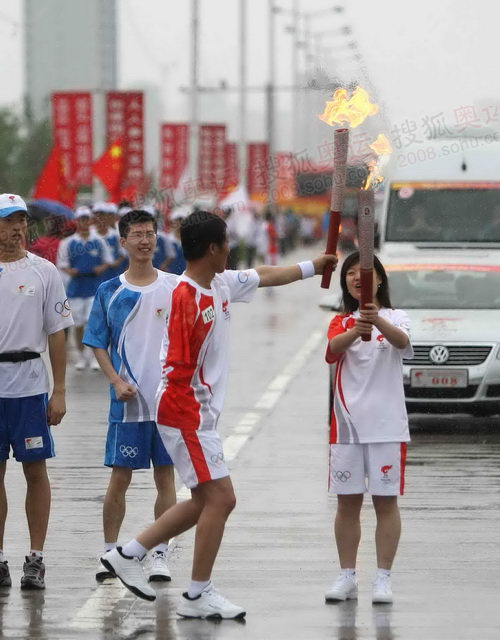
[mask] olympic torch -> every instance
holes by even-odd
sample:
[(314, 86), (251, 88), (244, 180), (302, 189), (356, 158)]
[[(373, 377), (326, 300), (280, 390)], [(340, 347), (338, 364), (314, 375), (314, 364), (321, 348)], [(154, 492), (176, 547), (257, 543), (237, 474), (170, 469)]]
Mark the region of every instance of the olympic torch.
[[(361, 282), (360, 309), (366, 308), (367, 304), (373, 303), (373, 279), (374, 257), (375, 215), (375, 188), (379, 187), (383, 179), (376, 160), (369, 163), (369, 171), (367, 179), (363, 187), (358, 194), (358, 239), (360, 258), (360, 278)], [(368, 146), (376, 155), (379, 160), (381, 156), (388, 156), (392, 151), (390, 143), (384, 134), (379, 134), (376, 140)], [(370, 341), (371, 336), (362, 336), (363, 341)]]
[[(326, 253), (336, 253), (345, 193), (347, 160), (349, 141), (349, 128), (341, 128), (334, 131), (334, 159), (329, 226)], [(331, 126), (346, 124), (353, 128), (359, 125), (369, 116), (376, 114), (379, 109), (378, 105), (371, 103), (367, 91), (358, 86), (349, 99), (347, 89), (337, 89), (331, 101), (327, 101), (324, 112), (318, 117)], [(321, 283), (322, 288), (329, 288), (333, 266), (325, 267)]]
[[(334, 164), (332, 182), (330, 215), (326, 251), (327, 254), (336, 254), (341, 221), (345, 191), (348, 147), (349, 145), (349, 130), (345, 128), (334, 130)], [(331, 277), (334, 265), (330, 264), (324, 270), (321, 283), (321, 287), (327, 289), (330, 287)]]
[[(374, 234), (375, 230), (374, 217), (374, 192), (371, 187), (360, 189), (358, 196), (358, 234), (360, 261), (360, 278), (361, 282), (360, 301), (360, 309), (366, 308), (366, 305), (373, 302), (373, 279), (374, 257)], [(370, 335), (362, 335), (362, 341), (371, 341)]]

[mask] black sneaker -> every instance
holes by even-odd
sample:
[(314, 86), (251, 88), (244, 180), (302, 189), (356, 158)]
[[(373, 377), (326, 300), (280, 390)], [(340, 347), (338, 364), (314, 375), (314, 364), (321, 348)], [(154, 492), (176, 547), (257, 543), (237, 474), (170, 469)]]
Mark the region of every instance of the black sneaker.
[(95, 577), (97, 582), (102, 582), (107, 579), (111, 579), (116, 578), (116, 575), (105, 567), (99, 559), (99, 564), (96, 573)]
[(7, 561), (0, 561), (0, 587), (10, 587), (12, 583), (11, 584), (11, 579)]
[(41, 557), (34, 556), (26, 556), (25, 559), (26, 560), (23, 566), (23, 575), (21, 579), (21, 589), (45, 589), (44, 574), (45, 576), (45, 566)]

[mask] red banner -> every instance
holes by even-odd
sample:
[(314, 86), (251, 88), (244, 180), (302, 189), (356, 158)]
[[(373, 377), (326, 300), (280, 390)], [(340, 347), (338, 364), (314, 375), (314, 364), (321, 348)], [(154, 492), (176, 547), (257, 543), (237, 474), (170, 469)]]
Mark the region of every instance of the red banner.
[(201, 191), (221, 192), (224, 187), (225, 161), (226, 125), (200, 125), (199, 150), (199, 183)]
[(189, 125), (178, 123), (166, 123), (161, 125), (160, 173), (160, 188), (169, 189), (173, 189), (177, 188), (181, 177), (188, 164), (189, 156)]
[(77, 187), (83, 185), (87, 186), (92, 184), (92, 169), (93, 155), (92, 132), (92, 95), (87, 92), (58, 92), (52, 94), (52, 115), (55, 144), (60, 148), (63, 163), (67, 175), (68, 183)]
[(269, 148), (267, 143), (250, 143), (248, 146), (248, 191), (250, 195), (265, 194), (267, 195), (269, 182)]
[(277, 174), (277, 201), (280, 203), (285, 203), (295, 198), (296, 196), (296, 171), (294, 163), (294, 158), (293, 153), (281, 152), (276, 154)]
[(236, 143), (225, 143), (225, 152), (224, 193), (229, 193), (237, 187), (239, 183), (239, 169), (238, 146)]
[(116, 92), (107, 92), (106, 111), (106, 125), (107, 147), (119, 139), (123, 139), (123, 149), (124, 159), (122, 185), (124, 192), (131, 187), (139, 188), (142, 184), (144, 177), (144, 98), (142, 92)]

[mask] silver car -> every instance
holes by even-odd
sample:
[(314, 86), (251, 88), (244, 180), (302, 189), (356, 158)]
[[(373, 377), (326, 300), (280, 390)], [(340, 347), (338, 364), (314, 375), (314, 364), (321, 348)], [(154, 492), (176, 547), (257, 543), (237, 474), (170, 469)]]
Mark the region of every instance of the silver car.
[[(482, 417), (500, 414), (500, 251), (472, 252), (457, 251), (451, 253), (430, 251), (424, 256), (379, 256), (388, 273), (393, 307), (406, 310), (411, 318), (411, 328), (414, 357), (410, 360), (404, 360), (404, 385), (408, 411), (422, 413), (467, 413)], [(339, 292), (331, 294), (322, 301), (321, 306), (333, 310), (340, 308)]]

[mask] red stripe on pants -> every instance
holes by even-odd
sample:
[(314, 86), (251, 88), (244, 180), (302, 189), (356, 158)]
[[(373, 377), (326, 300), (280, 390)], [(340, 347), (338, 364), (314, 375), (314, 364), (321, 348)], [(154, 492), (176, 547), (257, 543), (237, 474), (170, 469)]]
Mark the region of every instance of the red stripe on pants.
[(182, 435), (185, 443), (199, 483), (210, 481), (211, 479), (210, 471), (206, 462), (203, 450), (202, 448), (196, 431), (182, 431)]
[(400, 472), (400, 495), (404, 495), (405, 481), (406, 460), (407, 458), (407, 443), (401, 443), (401, 449)]

